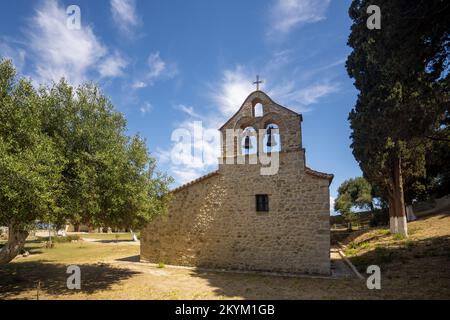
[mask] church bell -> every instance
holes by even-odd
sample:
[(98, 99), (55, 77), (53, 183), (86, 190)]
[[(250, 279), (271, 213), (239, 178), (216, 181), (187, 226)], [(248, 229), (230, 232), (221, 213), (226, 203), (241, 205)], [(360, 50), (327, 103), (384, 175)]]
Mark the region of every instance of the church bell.
[(269, 127), (267, 130), (268, 138), (267, 143), (267, 147), (273, 147), (277, 145), (277, 144), (274, 137), (272, 133), (272, 129), (275, 129), (270, 126)]
[(247, 135), (245, 138), (244, 144), (244, 148), (248, 150), (253, 148), (250, 138), (251, 137)]

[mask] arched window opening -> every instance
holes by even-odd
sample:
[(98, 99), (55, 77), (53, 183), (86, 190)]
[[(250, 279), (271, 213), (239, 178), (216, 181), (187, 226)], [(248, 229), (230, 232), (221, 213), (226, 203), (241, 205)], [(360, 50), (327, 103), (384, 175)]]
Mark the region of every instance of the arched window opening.
[(276, 152), (280, 152), (281, 150), (281, 140), (279, 126), (275, 124), (271, 123), (272, 124), (267, 124), (265, 127), (265, 134), (263, 142), (263, 149), (265, 153)]
[(263, 112), (263, 105), (260, 103), (256, 103), (254, 107), (254, 117), (262, 117), (264, 115)]
[(243, 133), (241, 143), (241, 154), (247, 155), (252, 154), (256, 154), (257, 152), (257, 135), (256, 130), (252, 127), (246, 127), (243, 131)]

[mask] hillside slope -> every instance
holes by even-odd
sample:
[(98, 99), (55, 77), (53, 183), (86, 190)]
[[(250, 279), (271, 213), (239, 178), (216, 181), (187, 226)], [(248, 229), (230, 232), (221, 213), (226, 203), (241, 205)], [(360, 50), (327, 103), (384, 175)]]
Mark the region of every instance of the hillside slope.
[(392, 292), (397, 292), (400, 296), (428, 298), (439, 297), (445, 297), (450, 298), (450, 215), (438, 214), (408, 223), (409, 237), (394, 236), (390, 235), (389, 230), (380, 228), (372, 229), (363, 233), (355, 233), (349, 236), (344, 242), (345, 252), (361, 273), (365, 273), (368, 265), (379, 265), (382, 271), (382, 279)]

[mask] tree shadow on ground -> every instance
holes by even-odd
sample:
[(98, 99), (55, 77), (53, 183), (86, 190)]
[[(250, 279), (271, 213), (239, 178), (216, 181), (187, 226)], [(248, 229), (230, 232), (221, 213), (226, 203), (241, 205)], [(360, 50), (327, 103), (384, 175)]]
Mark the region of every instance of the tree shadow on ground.
[(410, 263), (418, 264), (418, 271), (420, 271), (419, 265), (426, 263), (426, 258), (435, 257), (440, 257), (445, 258), (443, 263), (450, 271), (450, 236), (443, 236), (439, 237), (433, 237), (425, 239), (415, 240), (406, 239), (393, 242), (388, 245), (371, 247), (372, 248), (365, 252), (349, 258), (361, 272), (370, 265), (377, 265), (381, 267), (387, 267), (388, 264), (395, 263), (405, 264)]
[(140, 255), (136, 255), (132, 256), (121, 258), (116, 259), (116, 261), (134, 262), (140, 262)]
[(450, 236), (445, 236), (412, 241), (407, 239), (398, 242), (393, 246), (386, 246), (375, 248), (356, 257), (350, 257), (351, 261), (357, 266), (363, 277), (367, 278), (366, 270), (369, 265), (377, 265), (381, 267), (382, 290), (367, 290), (366, 281), (353, 278), (329, 279), (301, 277), (297, 278), (220, 272), (209, 272), (198, 270), (192, 271), (192, 276), (199, 277), (208, 281), (209, 286), (214, 288), (215, 293), (226, 298), (263, 299), (450, 299)]
[(360, 272), (365, 276), (368, 266), (375, 265), (380, 267), (382, 279), (382, 288), (381, 292), (388, 299), (450, 299), (450, 236), (442, 236), (418, 240), (418, 239), (413, 240), (407, 239), (397, 241), (388, 245), (378, 246), (372, 247), (367, 251), (349, 258)]
[(361, 281), (356, 278), (347, 278), (337, 279), (317, 277), (299, 276), (300, 277), (265, 275), (248, 273), (214, 272), (209, 272), (198, 270), (192, 271), (192, 276), (199, 277), (208, 281), (208, 285), (214, 289), (214, 293), (218, 296), (227, 299), (233, 299), (238, 298), (254, 300), (268, 299), (273, 300), (319, 299), (345, 299), (351, 296), (358, 288), (363, 289)]
[(51, 263), (46, 261), (40, 261), (36, 262), (28, 262), (12, 263), (4, 265), (0, 265), (0, 298), (12, 298), (28, 291), (36, 291), (39, 282), (42, 291), (50, 295), (68, 295), (80, 292), (90, 294), (103, 290), (107, 290), (113, 285), (123, 280), (125, 280), (139, 273), (131, 270), (111, 266), (103, 263), (91, 264), (80, 264), (81, 274), (81, 290), (71, 290), (67, 288), (67, 278), (71, 275), (66, 273), (68, 265)]
[(105, 243), (137, 243), (136, 241), (132, 240), (125, 240), (119, 239), (119, 240), (99, 239), (94, 239), (96, 240), (92, 242)]

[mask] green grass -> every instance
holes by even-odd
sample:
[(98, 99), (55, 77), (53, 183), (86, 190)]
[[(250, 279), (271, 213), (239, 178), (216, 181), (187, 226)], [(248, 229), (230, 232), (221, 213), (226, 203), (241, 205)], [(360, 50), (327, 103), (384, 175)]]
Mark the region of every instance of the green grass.
[(354, 242), (349, 243), (349, 244), (345, 250), (345, 252), (344, 252), (347, 256), (351, 256), (355, 255), (361, 251), (362, 250), (368, 249), (370, 246), (369, 242), (368, 242), (364, 241), (366, 242), (362, 242), (358, 243)]
[(25, 261), (42, 261), (60, 263), (87, 263), (96, 262), (113, 257), (130, 256), (139, 254), (139, 246), (129, 245), (124, 245), (116, 246), (108, 244), (96, 244), (84, 242), (70, 243), (54, 243), (54, 248), (45, 248), (45, 241), (36, 240), (34, 241), (28, 241), (25, 246), (25, 250), (30, 252), (30, 256), (26, 258), (18, 257), (15, 261), (18, 263)]
[(393, 239), (399, 241), (405, 240), (408, 238), (405, 235), (401, 234), (395, 234), (394, 236), (393, 234)]

